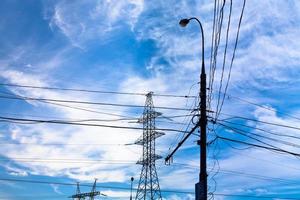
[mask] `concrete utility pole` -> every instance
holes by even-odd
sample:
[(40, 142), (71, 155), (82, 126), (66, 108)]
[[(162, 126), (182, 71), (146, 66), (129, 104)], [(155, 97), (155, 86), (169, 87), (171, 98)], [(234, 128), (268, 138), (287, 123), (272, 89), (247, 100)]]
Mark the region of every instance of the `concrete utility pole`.
[(206, 149), (206, 143), (207, 137), (206, 130), (207, 126), (206, 101), (206, 79), (204, 55), (204, 33), (202, 24), (198, 18), (192, 17), (193, 18), (186, 19), (182, 19), (179, 24), (183, 27), (185, 27), (190, 21), (191, 20), (196, 20), (200, 26), (202, 39), (202, 62), (200, 80), (200, 94), (199, 92), (200, 98), (199, 108), (200, 110), (200, 116), (199, 123), (201, 136), (200, 134), (200, 140), (198, 141), (198, 145), (200, 145), (200, 170), (199, 181), (196, 185), (195, 188), (196, 196), (196, 200), (207, 200), (207, 169), (206, 156), (207, 158)]
[(200, 128), (200, 134), (201, 132), (200, 139), (197, 143), (200, 145), (200, 167), (199, 182), (195, 186), (195, 193), (196, 195), (195, 200), (207, 200), (207, 178), (206, 147), (207, 134), (206, 133), (207, 124), (206, 101), (206, 76), (205, 72), (204, 49), (204, 33), (201, 21), (194, 17), (187, 19), (183, 19), (178, 23), (184, 28), (191, 20), (195, 20), (199, 23), (201, 31), (202, 39), (202, 62), (200, 78), (200, 94), (199, 92), (200, 99), (199, 108), (200, 114), (198, 123), (194, 126), (186, 136), (180, 141), (176, 147), (165, 159), (166, 163), (170, 163), (174, 154), (180, 147), (199, 126)]

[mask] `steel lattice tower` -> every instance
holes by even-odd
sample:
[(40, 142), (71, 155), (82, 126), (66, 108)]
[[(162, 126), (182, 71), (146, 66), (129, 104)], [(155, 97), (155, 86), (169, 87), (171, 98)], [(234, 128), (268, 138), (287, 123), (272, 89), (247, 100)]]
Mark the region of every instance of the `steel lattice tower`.
[[(96, 191), (96, 183), (97, 179), (95, 179), (95, 181), (92, 187), (92, 188), (91, 192), (85, 193), (81, 193), (80, 190), (79, 182), (77, 182), (77, 185), (76, 194), (69, 197), (69, 198), (73, 198), (73, 200), (86, 200), (84, 199), (89, 198), (89, 200), (94, 200), (95, 197), (100, 195), (104, 195), (103, 194), (99, 192), (101, 191)], [(106, 196), (105, 194), (104, 196)]]
[(142, 159), (137, 162), (137, 164), (141, 164), (142, 166), (138, 188), (136, 196), (136, 200), (147, 200), (145, 199), (153, 200), (162, 199), (161, 194), (155, 163), (156, 160), (162, 158), (161, 156), (155, 154), (155, 139), (165, 134), (155, 130), (155, 118), (162, 113), (155, 112), (153, 104), (152, 95), (152, 91), (146, 95), (146, 99), (145, 106), (142, 119), (139, 120), (140, 123), (143, 123), (143, 135), (134, 143), (143, 146), (143, 154)]

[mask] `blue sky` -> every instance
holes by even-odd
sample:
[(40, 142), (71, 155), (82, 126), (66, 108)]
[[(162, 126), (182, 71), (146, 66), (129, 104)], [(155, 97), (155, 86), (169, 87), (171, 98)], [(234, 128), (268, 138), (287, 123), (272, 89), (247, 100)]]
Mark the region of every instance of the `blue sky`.
[[(9, 0), (2, 0), (0, 4), (0, 70), (0, 83), (48, 87), (77, 88), (110, 91), (168, 94), (197, 95), (200, 64), (201, 41), (197, 24), (192, 23), (184, 29), (178, 26), (178, 22), (181, 18), (195, 16), (203, 22), (205, 37), (205, 61), (208, 67), (213, 15), (213, 1), (203, 0), (199, 1), (189, 0), (166, 1), (152, 0), (89, 0), (83, 1), (29, 0), (25, 1)], [(135, 130), (111, 129), (107, 128), (41, 124), (17, 124), (0, 122), (0, 128), (0, 177), (5, 178), (43, 181), (91, 184), (94, 178), (98, 178), (99, 185), (129, 187), (131, 176), (135, 177), (135, 188), (137, 185), (141, 166), (133, 164), (141, 157), (141, 147), (132, 145), (123, 145), (135, 141), (143, 132)], [(233, 98), (226, 98), (220, 118), (227, 118), (226, 114), (242, 116), (255, 119), (300, 127), (299, 120), (288, 115), (300, 116), (299, 92), (300, 68), (300, 2), (296, 0), (248, 0), (246, 6), (240, 34), (240, 38), (228, 91), (229, 95), (247, 100), (268, 108), (257, 107)], [(216, 187), (215, 194), (225, 194), (300, 198), (299, 188), (300, 172), (299, 159), (291, 156), (254, 148), (247, 148), (243, 145), (220, 141), (209, 146), (208, 166), (211, 170), (217, 158), (221, 170), (214, 178), (217, 184), (209, 178), (210, 192)], [(174, 158), (174, 164), (166, 167), (162, 160), (156, 162), (162, 190), (193, 191), (198, 175), (199, 151), (195, 142), (198, 137), (192, 136)], [(1, 108), (0, 116), (45, 119), (114, 119), (117, 117), (33, 101), (24, 101), (0, 98)], [(0, 86), (1, 95), (18, 95), (37, 98), (62, 99), (144, 105), (145, 96), (109, 95)], [(75, 186), (69, 186), (0, 181), (0, 199), (16, 200), (33, 198), (46, 199), (64, 199), (75, 192)], [(134, 109), (88, 105), (81, 105), (77, 107), (139, 118), (143, 109)], [(165, 136), (157, 140), (157, 153), (165, 157), (178, 141), (181, 135), (166, 132)], [(191, 108), (194, 104), (192, 99), (154, 97), (154, 105), (159, 106)], [(233, 122), (295, 136), (300, 135), (297, 130), (238, 120), (231, 120)], [(232, 27), (229, 39), (229, 54), (232, 54), (237, 24), (242, 2), (236, 1), (233, 4)], [(128, 199), (129, 191), (104, 188), (99, 189), (108, 196), (106, 199)], [(35, 158), (83, 160), (103, 160), (98, 162), (85, 163), (81, 162), (28, 162), (25, 158)], [(229, 130), (216, 125), (216, 132), (220, 135), (254, 143), (254, 141), (236, 134)], [(193, 195), (182, 194), (162, 193), (166, 200), (193, 199)], [(169, 123), (163, 120), (156, 125), (163, 128), (185, 129), (186, 125)], [(215, 200), (258, 199), (254, 197), (248, 198), (216, 195)], [(182, 111), (159, 110), (166, 116), (188, 114)], [(217, 65), (214, 91), (217, 91), (222, 67)], [(298, 148), (272, 142), (281, 148), (300, 153)], [(135, 124), (124, 122), (111, 122), (108, 124), (140, 127)], [(276, 139), (283, 139), (299, 144), (299, 140), (272, 136)], [(224, 38), (223, 35), (219, 53), (223, 56)], [(252, 178), (255, 175), (277, 178), (273, 179)], [(189, 119), (180, 118), (175, 121), (187, 123)], [(40, 145), (43, 143), (59, 143), (60, 145)], [(262, 135), (255, 129), (245, 129)], [(225, 78), (228, 74), (228, 68), (225, 68)], [(212, 109), (215, 108), (216, 92)], [(249, 174), (240, 175), (231, 171)], [(91, 188), (82, 187), (83, 192)], [(89, 145), (71, 145), (69, 144), (91, 144)], [(29, 143), (16, 145), (10, 143)]]

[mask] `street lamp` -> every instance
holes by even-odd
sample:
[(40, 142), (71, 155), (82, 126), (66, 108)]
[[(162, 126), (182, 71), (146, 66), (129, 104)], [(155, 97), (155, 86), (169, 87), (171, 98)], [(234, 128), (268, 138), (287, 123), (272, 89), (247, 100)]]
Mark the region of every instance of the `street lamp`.
[(183, 27), (186, 27), (191, 20), (196, 20), (200, 26), (202, 39), (202, 62), (200, 80), (200, 104), (199, 102), (200, 114), (199, 122), (198, 126), (200, 126), (200, 140), (198, 141), (198, 145), (200, 145), (200, 168), (199, 181), (196, 185), (195, 187), (196, 193), (196, 200), (207, 200), (207, 174), (206, 170), (207, 166), (206, 159), (206, 128), (207, 124), (206, 105), (206, 76), (205, 71), (204, 50), (204, 33), (202, 24), (198, 18), (192, 17), (192, 18), (180, 20), (179, 25)]
[(131, 177), (131, 189), (130, 196), (130, 200), (132, 200), (132, 196), (133, 184), (134, 179), (135, 178)]
[(180, 26), (182, 27), (186, 27), (189, 23), (191, 20), (195, 20), (197, 21), (199, 25), (201, 30), (202, 42), (202, 64), (201, 73), (204, 73), (205, 75), (205, 70), (204, 55), (204, 33), (202, 24), (200, 20), (195, 17), (194, 17), (187, 19), (188, 18), (184, 19), (181, 19), (179, 23)]

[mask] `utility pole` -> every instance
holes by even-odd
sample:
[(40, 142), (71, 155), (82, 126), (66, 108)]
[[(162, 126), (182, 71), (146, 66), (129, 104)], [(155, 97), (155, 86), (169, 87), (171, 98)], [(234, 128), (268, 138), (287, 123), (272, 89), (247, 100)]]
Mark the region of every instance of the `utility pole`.
[(200, 120), (199, 118), (200, 131), (201, 135), (200, 136), (200, 140), (197, 142), (200, 147), (200, 168), (199, 183), (196, 184), (196, 200), (207, 200), (207, 151), (206, 147), (207, 139), (206, 128), (207, 128), (206, 99), (206, 78), (204, 62), (203, 60), (200, 78), (200, 106), (199, 104), (200, 110)]
[(143, 154), (142, 159), (137, 162), (137, 164), (141, 164), (142, 166), (138, 188), (136, 196), (136, 200), (162, 200), (162, 199), (155, 163), (156, 160), (162, 158), (161, 156), (155, 154), (155, 140), (165, 134), (155, 130), (155, 118), (162, 114), (154, 110), (152, 97), (153, 93), (149, 92), (146, 96), (146, 101), (144, 109), (143, 116), (138, 122), (143, 123), (143, 133), (142, 137), (137, 140), (135, 144), (143, 146)]
[(202, 61), (200, 77), (200, 91), (199, 95), (200, 99), (199, 108), (200, 114), (198, 123), (192, 129), (178, 144), (176, 148), (165, 158), (166, 163), (169, 163), (174, 154), (193, 132), (199, 127), (200, 129), (200, 140), (197, 141), (197, 143), (200, 147), (200, 167), (199, 182), (195, 186), (195, 200), (207, 200), (207, 155), (206, 150), (207, 136), (206, 132), (207, 124), (207, 116), (206, 109), (207, 111), (206, 100), (206, 79), (204, 55), (204, 33), (202, 24), (199, 19), (193, 17), (188, 19), (183, 19), (179, 21), (180, 26), (184, 27), (192, 20), (197, 21), (199, 25), (201, 30), (202, 42)]

